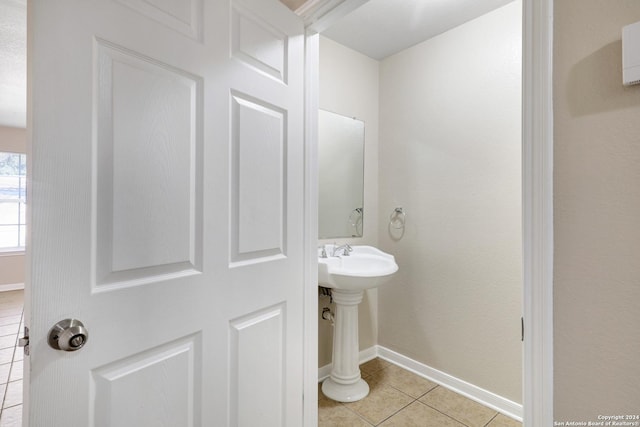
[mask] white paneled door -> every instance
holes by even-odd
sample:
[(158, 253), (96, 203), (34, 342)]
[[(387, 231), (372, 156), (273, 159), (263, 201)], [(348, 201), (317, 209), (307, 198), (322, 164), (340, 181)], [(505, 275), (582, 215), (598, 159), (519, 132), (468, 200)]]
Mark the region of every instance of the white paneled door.
[[(302, 21), (276, 0), (33, 0), (29, 1), (30, 126), (31, 132), (29, 278), (27, 301), (30, 335), (27, 420), (31, 427), (63, 427), (302, 426), (303, 373), (303, 79), (304, 31)], [(85, 346), (76, 351), (55, 350), (46, 342), (50, 327), (66, 317), (81, 320), (90, 334)]]

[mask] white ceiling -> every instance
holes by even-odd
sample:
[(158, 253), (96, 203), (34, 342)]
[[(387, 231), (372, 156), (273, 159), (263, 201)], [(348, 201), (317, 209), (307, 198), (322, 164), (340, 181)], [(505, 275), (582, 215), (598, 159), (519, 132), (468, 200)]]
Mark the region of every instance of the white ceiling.
[(426, 40), (509, 3), (514, 0), (370, 0), (321, 34), (339, 43), (375, 59), (379, 60)]
[(0, 0), (0, 126), (21, 127), (26, 127), (26, 0)]

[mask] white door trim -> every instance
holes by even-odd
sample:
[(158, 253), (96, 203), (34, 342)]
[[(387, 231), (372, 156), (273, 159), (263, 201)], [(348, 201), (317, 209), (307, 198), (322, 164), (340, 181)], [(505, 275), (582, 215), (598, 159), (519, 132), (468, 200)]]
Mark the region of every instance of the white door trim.
[(317, 135), (319, 99), (319, 33), (307, 30), (305, 45), (305, 124), (304, 128), (305, 140), (305, 157), (304, 220), (305, 246), (304, 322), (304, 406), (303, 410), (305, 427), (317, 427), (318, 421), (318, 318), (317, 248), (318, 244), (318, 178)]
[(524, 285), (523, 312), (525, 321), (524, 330), (525, 335), (523, 356), (524, 378), (523, 386), (524, 426), (544, 426), (553, 424), (553, 96), (553, 70), (552, 66), (553, 52), (553, 0), (523, 0), (523, 124), (522, 158), (523, 186), (523, 275)]
[(318, 33), (326, 29), (335, 22), (368, 1), (369, 0), (308, 0), (295, 11), (303, 20), (308, 31)]
[[(553, 107), (552, 100), (553, 0), (523, 0), (523, 83), (522, 164), (523, 252), (523, 310), (525, 339), (523, 350), (523, 423), (526, 427), (552, 425), (553, 421)], [(305, 343), (307, 365), (305, 372), (305, 426), (312, 427), (317, 425), (317, 385), (311, 379), (317, 377), (317, 338), (317, 282), (314, 270), (317, 240), (317, 166), (316, 162), (317, 136), (317, 116), (311, 112), (318, 111), (318, 32), (326, 28), (348, 12), (363, 4), (363, 0), (311, 0), (315, 14), (306, 9), (296, 11), (304, 18), (307, 27), (306, 78), (306, 158), (306, 232), (310, 234), (306, 244), (308, 270), (306, 288), (308, 292), (305, 304)]]

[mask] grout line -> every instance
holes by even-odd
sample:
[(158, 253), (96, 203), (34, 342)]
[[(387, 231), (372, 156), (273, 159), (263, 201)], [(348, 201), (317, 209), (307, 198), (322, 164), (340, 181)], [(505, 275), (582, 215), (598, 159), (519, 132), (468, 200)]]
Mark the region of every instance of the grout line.
[(4, 406), (9, 387), (11, 376), (11, 372), (13, 371), (13, 367), (15, 356), (15, 354), (17, 346), (18, 336), (16, 336), (16, 341), (14, 344), (13, 352), (10, 364), (9, 375), (7, 379), (7, 381), (4, 393), (2, 400), (2, 404), (0, 408), (0, 417), (4, 409)]
[[(2, 397), (2, 401), (0, 407), (0, 418), (1, 418), (3, 411), (8, 408), (12, 408), (19, 405), (18, 404), (5, 408), (5, 402), (9, 387), (9, 384), (11, 384), (11, 375), (13, 371), (15, 361), (16, 353), (18, 350), (18, 341), (20, 337), (20, 329), (18, 326), (18, 332), (16, 336), (16, 339), (14, 343), (13, 352), (10, 364), (9, 374), (4, 392)], [(24, 307), (20, 315), (20, 320), (19, 325), (23, 323), (24, 317)], [(20, 406), (23, 403), (21, 398)]]
[(499, 413), (498, 413), (486, 423), (484, 427), (488, 427), (492, 422), (494, 419), (498, 417)]
[[(10, 382), (11, 373), (13, 366), (13, 360), (15, 356), (15, 347), (14, 345), (13, 352), (13, 356), (12, 354), (7, 381), (2, 397), (2, 401), (0, 407), (0, 418), (1, 418), (3, 410), (4, 410), (4, 405), (9, 386)], [(16, 344), (17, 342), (17, 337), (16, 339)]]
[(416, 399), (402, 407), (392, 414), (386, 418), (380, 421), (376, 426), (378, 426), (380, 425), (408, 407), (417, 401), (417, 399)]
[(357, 416), (368, 424), (373, 427), (377, 426), (371, 422), (361, 414), (356, 411), (352, 409), (347, 405), (343, 402), (340, 402), (340, 405), (348, 410)]
[(359, 418), (365, 422), (369, 425), (373, 427), (377, 426), (376, 425), (372, 423), (362, 415), (356, 411), (352, 409), (347, 405), (343, 402), (339, 402), (341, 407), (345, 408), (354, 414)]
[[(394, 386), (389, 384), (386, 385), (391, 388), (412, 399), (413, 400), (404, 406), (403, 406), (393, 413), (376, 424), (372, 424), (367, 420), (365, 419), (368, 423), (374, 426), (378, 426), (408, 407), (430, 391), (437, 387), (437, 386), (428, 391), (419, 397), (415, 398)], [(390, 366), (385, 366), (369, 374), (368, 376), (372, 376), (387, 369)], [(348, 409), (363, 419), (363, 416), (354, 410), (352, 410), (348, 406), (343, 404)]]
[[(423, 397), (438, 387), (438, 385), (436, 385), (424, 393), (417, 397), (413, 397), (402, 390), (388, 383), (388, 386), (405, 395), (414, 400), (388, 417), (382, 420), (378, 425), (379, 425), (386, 421), (411, 405), (417, 402), (421, 404), (425, 403), (418, 401)], [(385, 369), (388, 367), (384, 367), (380, 371)], [(447, 415), (450, 419), (452, 417)]]
[[(438, 388), (443, 386), (438, 385), (437, 386), (428, 391), (421, 396), (417, 399), (415, 400), (419, 403), (426, 406), (447, 417), (464, 426), (469, 427), (467, 424), (457, 419), (451, 415), (440, 410), (426, 403), (419, 400), (431, 392)], [(497, 412), (496, 415), (497, 417)]]

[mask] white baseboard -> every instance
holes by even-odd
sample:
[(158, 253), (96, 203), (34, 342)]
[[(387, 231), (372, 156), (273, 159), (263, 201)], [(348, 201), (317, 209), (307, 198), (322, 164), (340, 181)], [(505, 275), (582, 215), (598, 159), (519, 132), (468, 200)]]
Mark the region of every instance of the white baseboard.
[(24, 283), (17, 283), (13, 284), (0, 284), (0, 292), (11, 291), (24, 289)]
[(455, 392), (495, 410), (509, 417), (518, 421), (522, 421), (523, 415), (523, 406), (498, 395), (438, 370), (416, 361), (394, 351), (381, 346), (377, 346), (377, 355), (381, 358), (410, 371)]
[[(361, 364), (377, 357), (381, 358), (455, 392), (503, 414), (506, 416), (521, 422), (523, 418), (523, 406), (498, 395), (438, 370), (416, 361), (394, 351), (378, 345), (360, 351), (359, 358)], [(318, 369), (318, 380), (320, 382), (329, 377), (331, 370), (331, 363)]]

